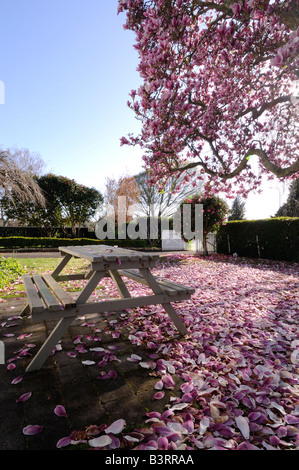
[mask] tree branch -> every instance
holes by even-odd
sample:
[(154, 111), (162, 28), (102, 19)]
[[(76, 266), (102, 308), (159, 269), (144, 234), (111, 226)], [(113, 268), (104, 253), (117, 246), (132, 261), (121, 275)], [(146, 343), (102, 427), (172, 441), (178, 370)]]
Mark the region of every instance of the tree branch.
[(206, 163), (202, 162), (203, 161), (190, 163), (182, 167), (171, 170), (170, 171), (176, 172), (178, 171), (183, 172), (201, 165), (205, 172), (211, 176), (218, 177), (224, 180), (232, 179), (239, 174), (245, 169), (248, 164), (249, 156), (253, 155), (257, 155), (260, 159), (264, 167), (270, 172), (280, 178), (287, 177), (299, 172), (299, 158), (292, 164), (289, 167), (283, 168), (280, 167), (270, 161), (265, 151), (261, 149), (250, 148), (246, 153), (241, 161), (234, 171), (227, 173), (219, 173), (209, 168)]
[(259, 110), (255, 107), (250, 107), (240, 113), (236, 116), (237, 119), (244, 116), (249, 113), (251, 112), (253, 117), (251, 118), (256, 119), (262, 115), (267, 109), (270, 109), (280, 103), (291, 102), (291, 96), (293, 95), (285, 95), (287, 96), (282, 96), (273, 100), (270, 102), (265, 103), (261, 106)]
[[(279, 17), (281, 22), (289, 28), (294, 31), (298, 28), (299, 24), (299, 4), (297, 0), (292, 0), (288, 9), (284, 11), (282, 8), (278, 8), (275, 12), (278, 17)], [(237, 0), (224, 0), (222, 6), (216, 3), (208, 2), (197, 0), (193, 0), (192, 5), (194, 7), (199, 6), (197, 7), (212, 9), (223, 13), (231, 17), (233, 16), (232, 10), (232, 6), (237, 3)], [(243, 21), (243, 15), (242, 15), (236, 20)]]

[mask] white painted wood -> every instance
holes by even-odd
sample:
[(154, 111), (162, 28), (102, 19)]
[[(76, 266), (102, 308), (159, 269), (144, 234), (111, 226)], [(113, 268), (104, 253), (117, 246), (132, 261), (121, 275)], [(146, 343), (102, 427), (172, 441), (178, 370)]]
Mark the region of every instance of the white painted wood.
[(60, 304), (56, 298), (45, 283), (41, 276), (37, 274), (33, 274), (32, 278), (48, 310), (56, 310), (60, 308)]
[(42, 367), (54, 348), (63, 336), (65, 332), (70, 325), (73, 321), (75, 317), (73, 316), (71, 317), (65, 317), (61, 319), (45, 342), (36, 355), (30, 363), (26, 369), (26, 372), (31, 372), (39, 369)]
[(131, 295), (126, 286), (120, 275), (117, 271), (109, 271), (110, 276), (116, 285), (118, 290), (120, 294), (123, 298), (127, 298), (131, 297)]
[(159, 255), (150, 253), (139, 252), (134, 250), (123, 249), (118, 247), (114, 247), (107, 245), (87, 245), (85, 246), (73, 246), (59, 247), (60, 252), (69, 254), (73, 256), (81, 258), (86, 259), (93, 262), (98, 262), (107, 261), (112, 262), (119, 258), (124, 261), (128, 260), (132, 261), (143, 260), (157, 260), (159, 257)]
[(103, 261), (102, 263), (92, 262), (91, 267), (93, 271), (102, 270), (109, 270), (130, 269), (149, 268), (153, 268), (157, 265), (155, 260), (147, 259), (141, 260), (143, 259), (140, 259), (136, 261), (121, 261), (120, 263), (115, 261), (107, 262), (109, 261)]
[[(77, 304), (75, 311), (77, 315), (81, 316), (87, 314), (108, 312), (119, 311), (127, 309), (146, 306), (151, 305), (163, 304), (173, 302), (173, 298), (166, 294), (157, 294), (139, 297), (124, 298), (118, 299), (109, 300), (105, 300), (101, 302), (93, 302), (81, 304)], [(177, 296), (176, 301), (189, 299), (191, 297), (186, 295), (182, 294)]]
[(39, 312), (44, 310), (45, 307), (43, 302), (38, 293), (34, 284), (31, 276), (29, 275), (24, 275), (23, 277), (23, 281), (25, 288), (27, 296), (28, 304), (29, 304), (31, 313)]
[[(147, 285), (149, 286), (148, 281), (138, 272), (137, 272), (130, 270), (123, 270), (119, 271), (119, 274), (127, 277), (133, 280), (142, 284)], [(158, 280), (157, 281), (163, 292), (167, 293), (170, 295), (177, 295), (177, 290), (183, 290), (181, 289), (177, 289), (171, 286), (163, 285), (163, 281)]]
[(106, 272), (104, 272), (94, 271), (87, 283), (79, 295), (76, 300), (76, 305), (81, 304), (87, 302), (87, 301), (99, 283), (102, 278), (107, 276)]
[(62, 288), (53, 278), (50, 274), (44, 274), (42, 277), (50, 288), (51, 288), (59, 300), (62, 305), (66, 308), (71, 308), (76, 306), (75, 300), (73, 299), (71, 295)]
[[(170, 303), (171, 302), (163, 302), (162, 305), (165, 310), (179, 331), (183, 336), (187, 334), (188, 332), (187, 328), (186, 327)], [(161, 294), (162, 290), (161, 286), (157, 282), (152, 274), (149, 270), (141, 269), (140, 270), (140, 271), (148, 282), (152, 289), (155, 294)]]
[[(54, 347), (64, 334), (66, 330), (76, 316), (97, 313), (116, 311), (149, 305), (161, 304), (180, 333), (184, 335), (189, 333), (170, 302), (189, 299), (194, 289), (182, 285), (166, 279), (156, 279), (149, 270), (154, 266), (159, 256), (155, 254), (144, 253), (103, 245), (91, 246), (61, 247), (60, 250), (64, 257), (51, 275), (42, 275), (24, 276), (24, 282), (28, 298), (28, 305), (23, 309), (24, 313), (32, 312), (32, 320), (40, 321), (52, 319), (59, 320), (58, 324), (35, 357), (25, 371), (30, 371), (38, 369), (42, 366)], [(104, 300), (100, 302), (87, 302), (102, 278), (111, 276), (121, 296), (119, 299)], [(154, 295), (148, 295), (132, 298), (121, 276), (125, 276), (147, 285), (152, 289)], [(85, 259), (91, 261), (91, 268), (85, 273), (65, 275), (60, 274), (72, 257)], [(76, 279), (86, 279), (86, 284), (75, 301), (57, 282), (62, 281), (73, 280)], [(39, 291), (34, 287), (34, 281)]]
[(27, 303), (22, 310), (20, 314), (21, 317), (26, 317), (24, 316), (30, 315), (31, 311), (30, 312), (30, 307), (29, 303)]
[(63, 258), (55, 269), (52, 273), (52, 277), (55, 278), (57, 277), (64, 268), (68, 262), (69, 262), (72, 257), (73, 256), (69, 254), (65, 254)]

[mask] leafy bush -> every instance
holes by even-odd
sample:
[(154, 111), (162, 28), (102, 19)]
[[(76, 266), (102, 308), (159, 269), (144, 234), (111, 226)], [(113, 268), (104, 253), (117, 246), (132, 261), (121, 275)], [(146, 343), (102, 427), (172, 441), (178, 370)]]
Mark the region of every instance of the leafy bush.
[(0, 237), (0, 248), (10, 249), (27, 248), (57, 248), (61, 246), (68, 246), (100, 244), (109, 245), (116, 245), (122, 247), (140, 247), (144, 248), (146, 245), (146, 240), (132, 240), (128, 239), (124, 240), (105, 240), (82, 238), (75, 238), (71, 239), (67, 238), (60, 238), (26, 237)]
[(8, 258), (0, 257), (0, 288), (2, 289), (9, 285), (13, 281), (24, 273), (23, 267), (21, 265), (16, 259), (12, 258)]
[[(183, 213), (185, 205), (187, 204), (191, 205), (191, 223), (188, 227), (189, 231), (189, 235), (186, 236), (185, 231), (186, 228), (183, 220), (181, 224), (181, 233), (182, 239), (188, 242), (190, 238), (189, 237), (193, 238), (193, 235), (196, 230), (196, 221), (199, 222), (199, 217), (196, 211), (196, 206), (202, 205), (202, 214), (199, 215), (204, 217), (202, 223), (203, 236), (202, 240), (203, 244), (203, 250), (205, 255), (208, 255), (207, 238), (209, 232), (217, 231), (221, 225), (225, 221), (229, 210), (227, 204), (217, 196), (213, 195), (209, 197), (205, 197), (201, 195), (196, 195), (186, 199), (180, 204), (181, 219), (183, 219)], [(198, 230), (197, 236), (200, 236), (200, 228)]]
[(227, 224), (221, 227), (217, 235), (217, 252), (223, 254), (232, 254), (236, 253), (240, 256), (278, 260), (291, 261), (299, 261), (299, 218), (291, 218), (281, 217), (277, 218), (245, 221), (245, 220), (227, 222)]

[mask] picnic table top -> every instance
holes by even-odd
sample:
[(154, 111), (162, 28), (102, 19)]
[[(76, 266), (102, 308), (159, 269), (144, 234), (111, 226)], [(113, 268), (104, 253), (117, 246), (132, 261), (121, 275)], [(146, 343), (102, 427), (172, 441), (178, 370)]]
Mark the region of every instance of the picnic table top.
[(92, 262), (110, 261), (114, 261), (118, 259), (121, 261), (153, 260), (157, 260), (160, 255), (151, 253), (142, 252), (129, 249), (126, 249), (115, 246), (103, 245), (84, 245), (82, 246), (63, 246), (59, 248), (61, 255), (69, 254), (73, 256), (85, 259)]

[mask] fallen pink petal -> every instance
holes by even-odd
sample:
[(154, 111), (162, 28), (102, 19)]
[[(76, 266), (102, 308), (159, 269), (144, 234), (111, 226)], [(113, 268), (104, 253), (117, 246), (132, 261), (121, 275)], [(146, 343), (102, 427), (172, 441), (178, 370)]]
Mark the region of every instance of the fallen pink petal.
[(43, 430), (43, 426), (39, 425), (29, 425), (23, 428), (23, 434), (28, 435), (35, 435), (41, 433)]
[(117, 378), (117, 374), (115, 370), (111, 370), (106, 373), (105, 372), (101, 372), (101, 374), (97, 377), (100, 379), (106, 380), (107, 379), (115, 379)]
[(27, 392), (23, 394), (15, 401), (18, 402), (24, 402), (28, 400), (32, 395), (32, 392)]
[(109, 427), (105, 429), (105, 433), (110, 434), (108, 433), (114, 434), (118, 434), (122, 432), (126, 424), (125, 420), (124, 419), (120, 419), (115, 421), (109, 426)]
[(58, 448), (62, 448), (67, 446), (70, 445), (72, 440), (70, 436), (62, 438), (57, 442), (56, 447)]
[(108, 446), (112, 443), (112, 441), (111, 437), (107, 435), (105, 435), (89, 440), (89, 444), (91, 447), (98, 448), (102, 448)]
[(161, 390), (164, 386), (163, 380), (159, 380), (155, 385), (154, 388), (158, 390)]
[(67, 355), (72, 358), (76, 358), (77, 356), (77, 354), (71, 351), (66, 353), (68, 354)]
[(22, 334), (16, 338), (19, 340), (32, 336), (32, 334), (29, 334), (26, 333)]
[(19, 376), (14, 379), (13, 379), (11, 383), (15, 385), (16, 384), (17, 384), (23, 380), (23, 375), (19, 375)]
[(54, 410), (54, 412), (57, 416), (62, 417), (68, 418), (66, 417), (68, 417), (65, 409), (64, 406), (60, 405), (57, 405)]
[(133, 362), (138, 362), (142, 360), (142, 358), (136, 354), (131, 354), (131, 356), (127, 358), (128, 361)]
[(243, 436), (246, 440), (249, 440), (250, 435), (250, 431), (249, 426), (248, 419), (242, 416), (238, 416), (236, 419), (236, 422), (237, 426), (240, 430)]
[(120, 447), (120, 439), (114, 435), (113, 434), (109, 434), (109, 436), (111, 439), (111, 443), (109, 445), (109, 450), (115, 449), (119, 449)]
[(165, 392), (161, 391), (156, 393), (155, 393), (152, 398), (152, 400), (158, 400), (162, 399), (165, 395)]

